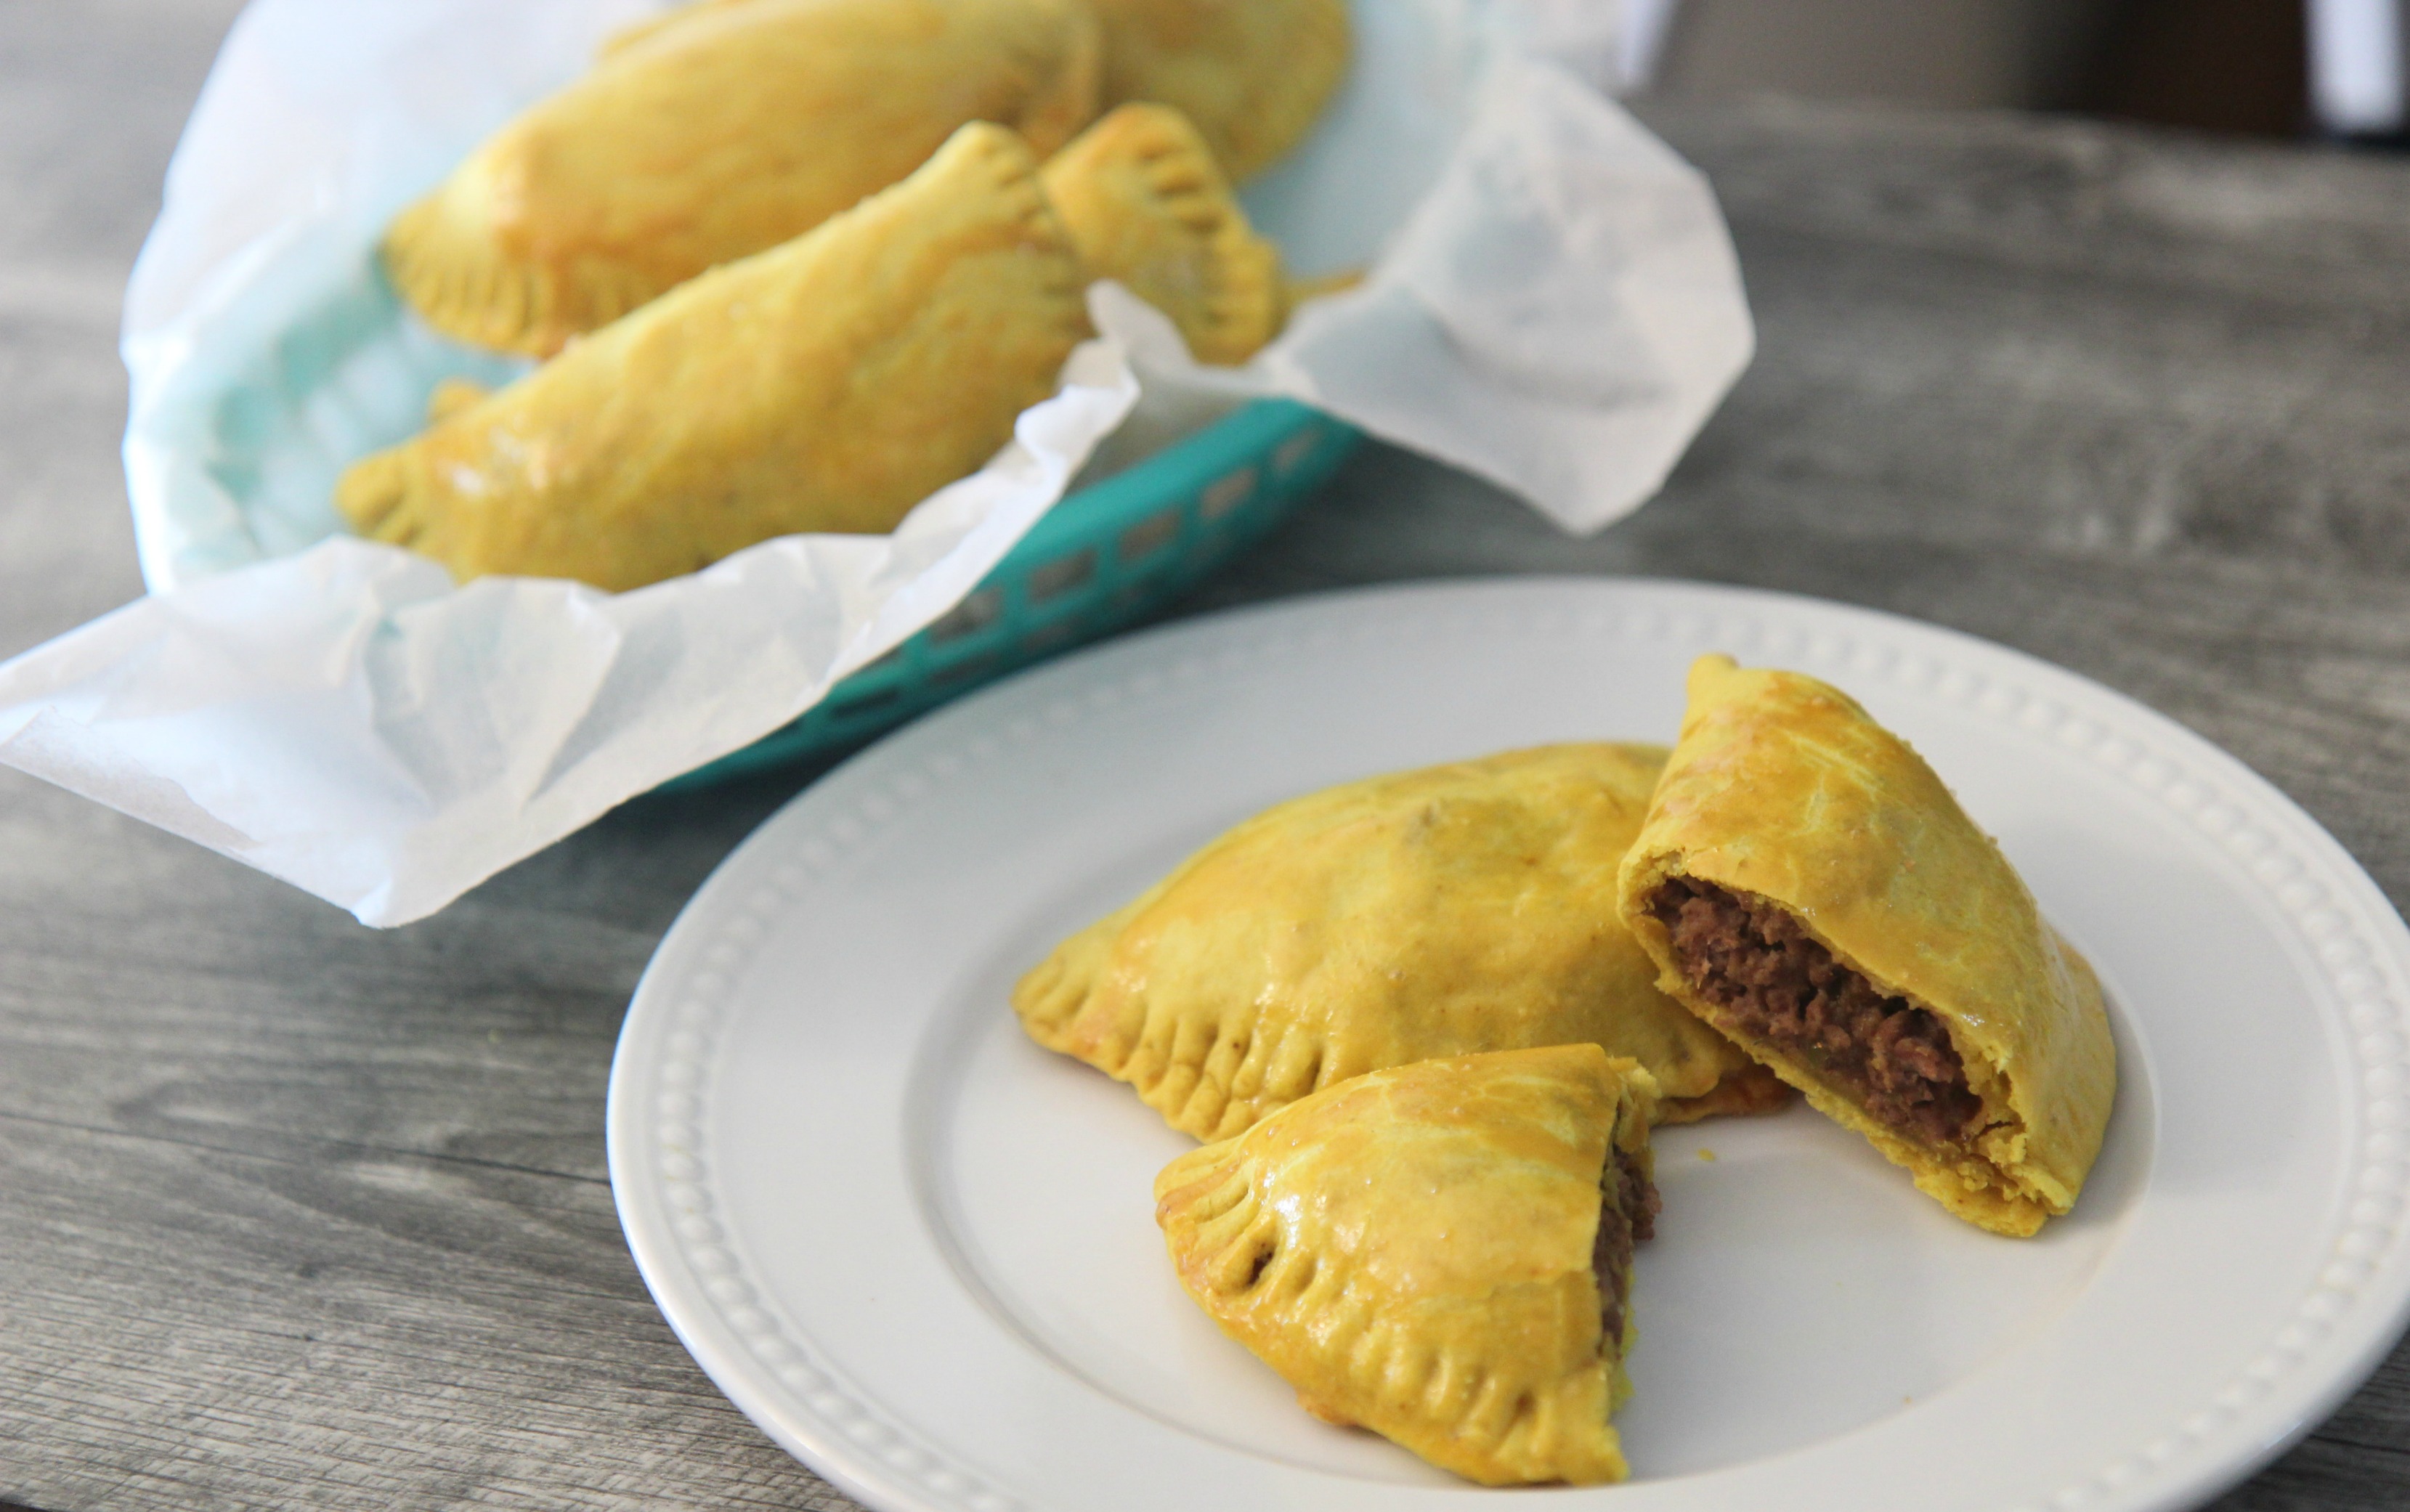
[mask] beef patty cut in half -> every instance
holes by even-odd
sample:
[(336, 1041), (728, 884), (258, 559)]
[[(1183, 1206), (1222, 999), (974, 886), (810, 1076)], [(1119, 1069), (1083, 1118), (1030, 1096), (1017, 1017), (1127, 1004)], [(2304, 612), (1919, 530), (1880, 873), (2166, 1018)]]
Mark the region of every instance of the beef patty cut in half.
[(1845, 694), (1815, 678), (1704, 657), (1691, 668), (1683, 730), (1618, 877), (1618, 913), (1659, 967), (1659, 986), (1915, 1178), (1916, 1185), (1961, 1219), (2020, 1238), (2071, 1208), (2101, 1144), (2115, 1092), (2116, 1059), (2099, 987), (2085, 961), (2044, 921), (2018, 874), (1919, 755)]
[(1939, 1018), (1899, 996), (1886, 995), (1840, 962), (1779, 907), (1686, 877), (1676, 877), (1658, 888), (1649, 909), (1665, 927), (1676, 964), (1695, 993), (1708, 1005), (1705, 1017), (1726, 1034), (1804, 1061), (1851, 1094), (1872, 1118), (1917, 1142), (1940, 1147), (1981, 1132), (1982, 1101), (1968, 1086), (1963, 1063)]

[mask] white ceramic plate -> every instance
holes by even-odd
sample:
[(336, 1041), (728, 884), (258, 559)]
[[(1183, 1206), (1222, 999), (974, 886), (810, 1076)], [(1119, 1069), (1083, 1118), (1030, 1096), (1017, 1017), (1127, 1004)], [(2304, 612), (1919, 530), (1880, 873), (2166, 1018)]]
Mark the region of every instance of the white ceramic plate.
[(728, 859), (669, 933), (631, 1006), (609, 1091), (610, 1165), (626, 1235), (662, 1311), (718, 1385), (775, 1439), (866, 1503), (893, 1509), (1397, 1509), (1494, 1503), (1372, 1435), (1323, 1426), (1178, 1290), (1152, 1218), (1151, 1177), (1185, 1144), (1120, 1085), (1027, 1043), (1006, 1005), (1010, 983), (1052, 946), (1227, 825), (1275, 801), (1349, 778), (1555, 739), (1672, 738), (1687, 662), (1708, 648), (1828, 677), (1918, 746), (2020, 866), (2048, 913), (2097, 965), (2113, 1000), (2124, 1079), (2107, 1145), (2077, 1211), (2032, 1242), (2001, 1241), (1949, 1218), (1863, 1144), (1808, 1112), (1668, 1131), (1658, 1143), (1665, 1213), (1636, 1278), (1636, 1399), (1618, 1419), (1636, 1478), (1621, 1488), (1503, 1494), (1624, 1511), (2185, 1507), (2251, 1470), (2331, 1409), (2384, 1354), (2410, 1305), (2403, 1201), (2410, 1142), (2403, 1005), (2410, 993), (2410, 933), (2346, 852), (2268, 783), (2177, 725), (2079, 677), (1991, 645), (1880, 615), (1796, 599), (1685, 584), (1528, 580), (1357, 592), (1194, 621), (1052, 664), (924, 720), (813, 786)]

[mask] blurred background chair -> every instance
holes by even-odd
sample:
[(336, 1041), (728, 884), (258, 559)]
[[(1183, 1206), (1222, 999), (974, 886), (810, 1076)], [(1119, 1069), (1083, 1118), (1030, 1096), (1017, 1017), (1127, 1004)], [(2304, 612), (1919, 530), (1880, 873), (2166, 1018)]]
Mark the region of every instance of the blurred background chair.
[(2403, 0), (1625, 0), (1626, 71), (1648, 92), (1671, 98), (1709, 99), (1769, 93), (1826, 99), (1861, 98), (1940, 107), (2076, 111), (2198, 130), (2289, 138), (2315, 135), (2370, 144), (2402, 145), (2404, 126)]
[(2315, 119), (2329, 135), (2402, 144), (2410, 113), (2403, 67), (2404, 7), (2401, 0), (2309, 0), (2307, 37), (2311, 106)]

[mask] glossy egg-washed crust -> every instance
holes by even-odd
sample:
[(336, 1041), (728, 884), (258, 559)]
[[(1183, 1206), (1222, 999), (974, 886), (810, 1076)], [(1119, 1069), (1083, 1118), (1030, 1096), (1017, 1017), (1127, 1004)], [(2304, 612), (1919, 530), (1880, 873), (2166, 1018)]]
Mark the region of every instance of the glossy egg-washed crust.
[(1667, 1099), (1661, 1122), (1778, 1107), (1790, 1093), (1736, 1048), (1657, 990), (1655, 965), (1616, 918), (1617, 867), (1639, 827), (1665, 750), (1654, 746), (1587, 744), (1541, 748), (1363, 780), (1288, 801), (1245, 821), (1199, 850), (1138, 899), (1066, 941), (1018, 983), (1012, 1003), (1032, 1039), (1126, 1082), (1172, 1126), (1201, 1139), (1226, 1138), (1314, 1090), (1381, 1068), (1442, 1056), (1588, 1040), (1648, 1068)]
[(1156, 1179), (1157, 1217), (1183, 1286), (1217, 1324), (1293, 1385), (1304, 1408), (1331, 1422), (1367, 1426), (1445, 1469), (1486, 1484), (1619, 1481), (1628, 1473), (1609, 1415), (1631, 1392), (1620, 1360), (1633, 1332), (1605, 1340), (1591, 1256), (1600, 1216), (1602, 1171), (1611, 1146), (1638, 1156), (1646, 1171), (1652, 1085), (1645, 1070), (1586, 1044), (1428, 1061), (1367, 1074), (1289, 1106), (1237, 1138), (1193, 1151), (1169, 1163)]
[(1661, 967), (1660, 985), (1706, 1016), (1711, 1011), (1677, 967), (1666, 929), (1649, 911), (1651, 896), (1667, 877), (1688, 876), (1771, 903), (1793, 916), (1844, 966), (1940, 1020), (1983, 1107), (1974, 1138), (1938, 1148), (1912, 1141), (1880, 1125), (1810, 1066), (1761, 1044), (1748, 1047), (1829, 1117), (1861, 1133), (1953, 1214), (1995, 1232), (2025, 1237), (2073, 1205), (2100, 1145), (2116, 1088), (2115, 1053), (2098, 983), (2089, 967), (2042, 919), (2021, 878), (1922, 759), (1838, 690), (1801, 674), (1737, 667), (1729, 657), (1709, 656), (1692, 666), (1685, 721), (1643, 828), (1621, 869), (1621, 916)]
[(919, 172), (800, 238), (700, 277), (591, 336), (515, 385), (455, 410), (417, 438), (358, 462), (339, 480), (336, 503), (361, 533), (430, 555), (462, 579), (500, 573), (575, 578), (615, 591), (684, 574), (762, 540), (800, 531), (886, 532), (921, 499), (985, 464), (1011, 437), (1016, 415), (1053, 392), (1061, 366), (1087, 331), (1081, 265), (1038, 188), (1036, 158), (1009, 129), (982, 124), (962, 127)]
[(434, 192), (397, 217), (383, 244), (385, 265), (403, 297), (438, 331), (474, 344), (544, 356), (710, 268), (786, 241), (913, 172), (960, 125), (984, 120), (1019, 130), (1041, 159), (1069, 139), (1098, 110), (1102, 53), (1097, 22), (1084, 0), (712, 0), (644, 23), (607, 46), (590, 73), (527, 110), (486, 140)]
[(1285, 317), (1286, 291), (1276, 248), (1253, 231), (1207, 145), (1179, 109), (1156, 104), (1131, 104), (1112, 110), (1046, 164), (1040, 181), (1092, 277), (1115, 279), (1172, 319), (1198, 361), (1224, 365), (1241, 363), (1275, 335)]
[(1270, 166), (1304, 138), (1346, 73), (1352, 43), (1346, 0), (1093, 0), (1105, 36), (1104, 104), (1154, 101), (1178, 108), (1193, 122), (1232, 179), (1242, 182)]

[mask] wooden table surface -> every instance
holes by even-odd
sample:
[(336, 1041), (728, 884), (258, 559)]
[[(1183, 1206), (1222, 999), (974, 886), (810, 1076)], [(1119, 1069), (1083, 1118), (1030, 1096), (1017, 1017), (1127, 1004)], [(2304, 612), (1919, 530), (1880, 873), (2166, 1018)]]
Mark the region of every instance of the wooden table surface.
[[(424, 923), (387, 933), (129, 820), (0, 769), (0, 1500), (51, 1512), (257, 1507), (827, 1507), (849, 1505), (748, 1425), (692, 1364), (647, 1298), (615, 1224), (602, 1146), (603, 1083), (619, 1018), (653, 945), (717, 860), (815, 773), (801, 769), (699, 795), (641, 799)], [(1567, 541), (1496, 492), (1395, 451), (1370, 447), (1319, 503), (1180, 612), (1384, 579), (1526, 572), (1668, 574), (1793, 589), (1913, 615), (1997, 639), (2087, 674), (2185, 721), (2265, 774), (2339, 836), (2400, 906), (2410, 888), (2410, 163), (2011, 118), (1763, 106), (1647, 113), (1723, 194), (1761, 323), (1762, 355), (1656, 502), (1595, 539)], [(120, 296), (173, 141), (235, 0), (0, 0), (0, 656), (32, 646), (139, 592), (116, 453), (124, 390), (113, 348)], [(2359, 1509), (2410, 1506), (2410, 1350), (2400, 1350), (2332, 1420), (2217, 1507)]]

